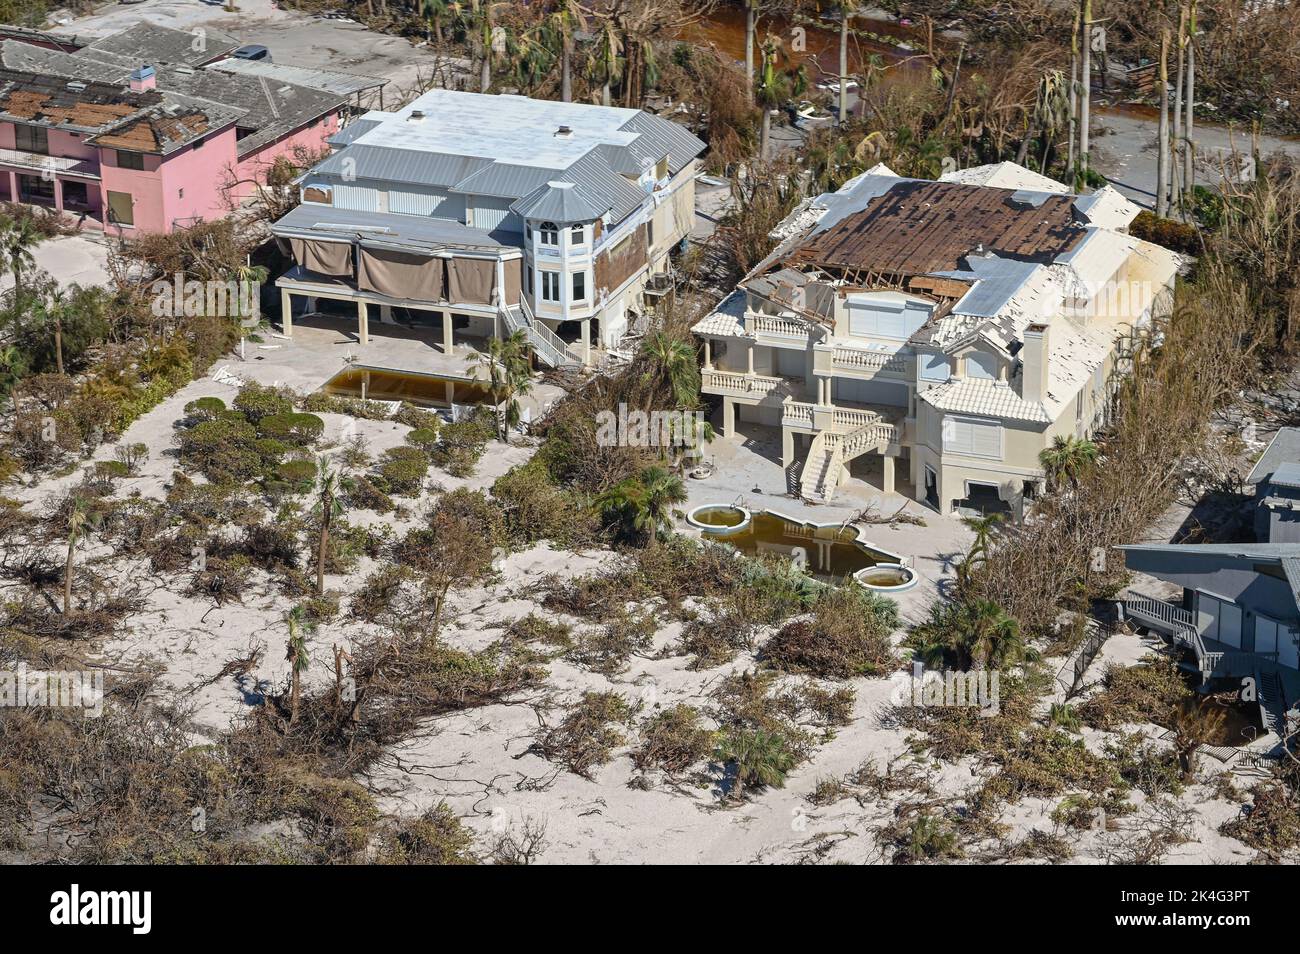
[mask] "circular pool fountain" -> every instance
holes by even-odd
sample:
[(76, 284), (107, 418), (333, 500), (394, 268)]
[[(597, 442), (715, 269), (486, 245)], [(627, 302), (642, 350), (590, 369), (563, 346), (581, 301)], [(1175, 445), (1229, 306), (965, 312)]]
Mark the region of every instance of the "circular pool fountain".
[(917, 579), (915, 572), (911, 569), (898, 563), (881, 563), (860, 570), (853, 575), (853, 579), (859, 584), (870, 590), (884, 592), (897, 592), (906, 590), (916, 585)]
[(752, 518), (751, 511), (738, 505), (710, 504), (694, 508), (686, 516), (688, 524), (707, 533), (718, 535), (740, 532), (748, 528)]

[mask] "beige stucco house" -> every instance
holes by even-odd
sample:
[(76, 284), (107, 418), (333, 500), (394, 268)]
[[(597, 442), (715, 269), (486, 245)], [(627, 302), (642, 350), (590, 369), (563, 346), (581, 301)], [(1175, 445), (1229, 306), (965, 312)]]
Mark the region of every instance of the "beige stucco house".
[(901, 490), (947, 514), (956, 509), (1022, 511), (1024, 499), (1039, 492), (1045, 476), (1038, 457), (1060, 435), (1088, 436), (1102, 423), (1132, 330), (1168, 303), (1180, 260), (1175, 254), (1125, 233), (1138, 208), (1109, 187), (1083, 197), (1011, 163), (954, 173), (955, 181), (904, 180), (882, 166), (800, 206), (776, 231), (781, 243), (715, 311), (693, 328), (704, 344), (703, 391), (720, 399), (723, 434), (732, 437), (751, 423), (780, 428), (789, 481), (807, 500), (828, 501), (849, 473), (888, 491)]

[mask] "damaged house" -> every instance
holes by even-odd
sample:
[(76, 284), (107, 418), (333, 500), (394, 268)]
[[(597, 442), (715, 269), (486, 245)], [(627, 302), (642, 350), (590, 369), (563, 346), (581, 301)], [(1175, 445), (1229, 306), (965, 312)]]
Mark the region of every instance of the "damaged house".
[(857, 477), (890, 493), (898, 489), (945, 513), (1002, 511), (1018, 516), (1046, 479), (1038, 455), (1058, 437), (1086, 437), (1102, 423), (1127, 339), (1157, 308), (1166, 307), (1180, 261), (1174, 253), (1125, 233), (1138, 208), (1108, 187), (1085, 197), (1008, 162), (952, 174), (961, 181), (906, 180), (880, 166), (800, 206), (776, 231), (781, 243), (715, 311), (693, 327), (704, 344), (703, 392), (720, 399), (723, 434), (731, 436), (754, 424), (782, 430), (783, 464), (808, 500), (828, 501), (843, 481)]

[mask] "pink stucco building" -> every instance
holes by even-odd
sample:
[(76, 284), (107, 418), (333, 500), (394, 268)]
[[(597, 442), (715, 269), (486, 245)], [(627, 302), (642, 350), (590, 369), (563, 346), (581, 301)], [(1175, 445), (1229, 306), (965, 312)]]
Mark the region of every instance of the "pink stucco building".
[(339, 130), (346, 97), (331, 91), (204, 67), (224, 55), (229, 42), (214, 40), (212, 47), (191, 51), (189, 33), (132, 29), (68, 53), (12, 39), (0, 41), (0, 200), (40, 204), (77, 217), (84, 226), (126, 236), (168, 231), (227, 214), (238, 201), (254, 194), (277, 158), (324, 153), (329, 138)]

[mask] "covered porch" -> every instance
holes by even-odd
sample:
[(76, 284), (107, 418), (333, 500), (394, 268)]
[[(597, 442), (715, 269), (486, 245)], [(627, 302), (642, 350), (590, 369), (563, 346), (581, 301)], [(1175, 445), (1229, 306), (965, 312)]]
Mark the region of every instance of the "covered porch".
[(9, 149), (0, 149), (0, 200), (42, 206), (58, 212), (81, 216), (86, 223), (98, 228), (103, 228), (103, 203), (101, 182), (97, 164), (88, 160), (49, 156)]

